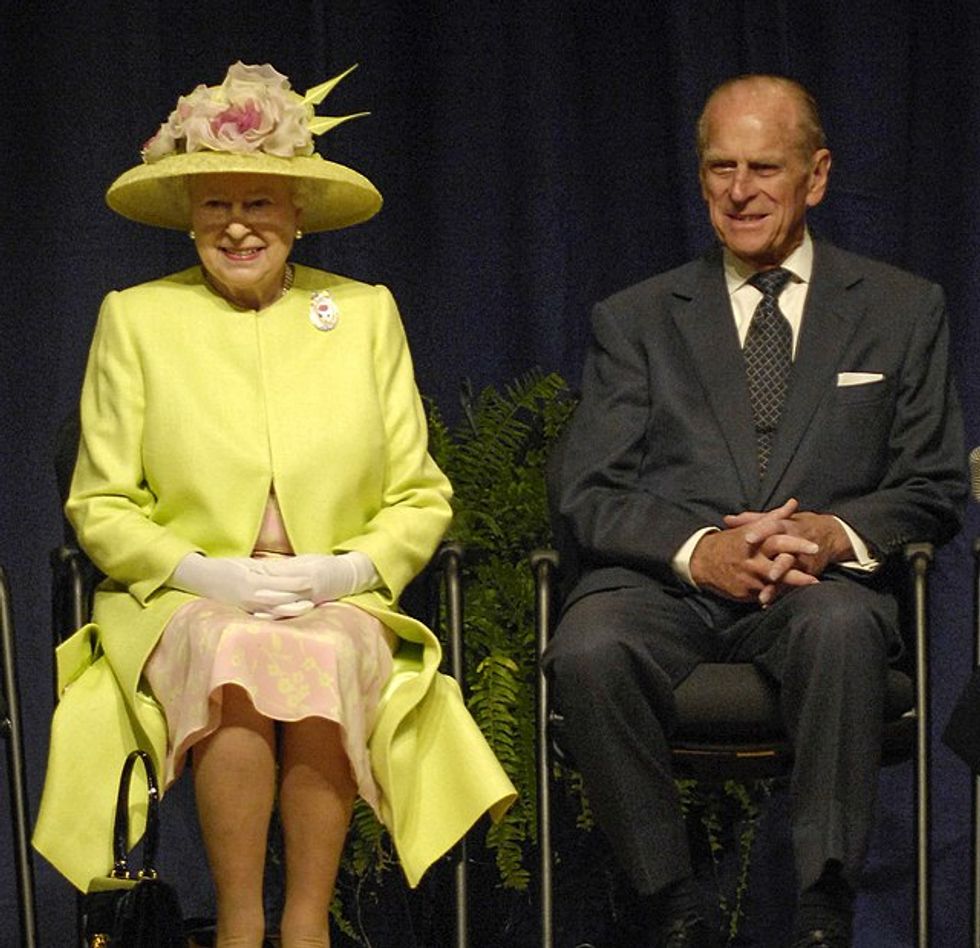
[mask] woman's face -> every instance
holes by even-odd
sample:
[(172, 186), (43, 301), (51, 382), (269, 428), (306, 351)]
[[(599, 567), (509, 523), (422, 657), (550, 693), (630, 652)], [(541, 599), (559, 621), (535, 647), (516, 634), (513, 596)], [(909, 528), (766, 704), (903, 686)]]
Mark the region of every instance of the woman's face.
[(293, 203), (289, 179), (265, 174), (215, 173), (190, 176), (188, 187), (195, 244), (200, 260), (215, 288), (230, 301), (245, 308), (260, 309), (272, 304), (280, 297), (288, 258), (302, 213)]

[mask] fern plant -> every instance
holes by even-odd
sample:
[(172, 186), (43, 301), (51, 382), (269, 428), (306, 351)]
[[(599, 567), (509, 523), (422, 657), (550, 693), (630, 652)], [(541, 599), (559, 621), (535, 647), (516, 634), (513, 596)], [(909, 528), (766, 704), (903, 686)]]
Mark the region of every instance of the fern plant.
[[(520, 793), (519, 799), (503, 821), (489, 830), (486, 845), (495, 852), (502, 885), (512, 889), (525, 890), (530, 879), (524, 860), (537, 838), (534, 702), (537, 663), (533, 607), (533, 581), (525, 560), (530, 549), (552, 545), (545, 480), (545, 467), (550, 450), (569, 418), (575, 404), (561, 376), (531, 372), (500, 391), (488, 387), (476, 395), (467, 385), (462, 394), (464, 421), (451, 431), (434, 405), (429, 410), (431, 452), (455, 486), (453, 536), (467, 548), (465, 645), (470, 710)], [(769, 780), (746, 783), (731, 780), (718, 787), (689, 780), (678, 780), (683, 808), (703, 832), (729, 945), (735, 939), (743, 918), (752, 850), (762, 806), (772, 790)], [(577, 807), (577, 828), (590, 831), (594, 823), (579, 773), (559, 765), (557, 769)], [(733, 849), (737, 867), (733, 888), (727, 892), (720, 876), (721, 857)]]
[[(523, 892), (531, 882), (527, 862), (537, 842), (535, 715), (536, 653), (533, 579), (526, 560), (530, 549), (552, 545), (545, 479), (547, 456), (574, 409), (574, 400), (560, 375), (534, 370), (500, 390), (490, 386), (477, 393), (467, 384), (462, 389), (462, 421), (451, 428), (434, 402), (427, 405), (431, 454), (452, 482), (454, 517), (448, 536), (465, 545), (465, 662), (467, 673), (467, 706), (520, 794), (502, 821), (488, 829), (485, 846), (494, 854), (502, 887)], [(731, 781), (718, 789), (689, 781), (678, 781), (683, 809), (702, 829), (716, 877), (723, 849), (734, 848), (738, 865), (733, 893), (718, 892), (729, 945), (734, 940), (743, 916), (751, 851), (762, 804), (771, 789), (768, 782), (745, 785)], [(364, 883), (379, 879), (395, 862), (389, 838), (366, 805), (358, 801), (342, 869), (356, 907)], [(577, 829), (590, 831), (594, 822), (578, 772), (555, 765), (578, 809)], [(338, 894), (332, 911), (343, 931), (360, 944), (365, 943), (355, 932)], [(739, 829), (733, 837), (724, 831), (737, 824)]]
[(501, 391), (489, 386), (477, 394), (463, 386), (463, 422), (451, 431), (435, 406), (429, 406), (430, 450), (454, 486), (454, 518), (449, 535), (465, 544), (467, 562), (465, 643), (469, 709), (519, 792), (519, 798), (503, 820), (488, 831), (487, 847), (494, 852), (503, 887), (524, 890), (530, 879), (524, 856), (537, 837), (534, 708), (536, 664), (532, 577), (525, 561), (530, 549), (550, 543), (544, 470), (550, 447), (566, 423), (573, 406), (566, 384), (558, 375), (532, 371)]
[[(752, 852), (764, 806), (772, 793), (773, 782), (770, 778), (745, 782), (730, 779), (718, 784), (703, 784), (689, 777), (676, 780), (682, 808), (693, 840), (699, 827), (702, 835), (700, 842), (707, 851), (708, 862), (717, 896), (725, 947), (734, 944), (745, 917)], [(730, 853), (735, 861), (735, 877), (727, 885), (722, 872), (723, 857)]]

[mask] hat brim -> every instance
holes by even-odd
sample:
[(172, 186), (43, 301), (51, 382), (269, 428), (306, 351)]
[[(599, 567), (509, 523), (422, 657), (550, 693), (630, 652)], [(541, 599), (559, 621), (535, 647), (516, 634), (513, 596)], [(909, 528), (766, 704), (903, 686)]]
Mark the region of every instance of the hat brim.
[(275, 175), (306, 180), (314, 185), (304, 190), (302, 206), (304, 231), (308, 233), (344, 228), (367, 220), (380, 210), (383, 201), (380, 193), (366, 177), (343, 165), (326, 160), (317, 154), (287, 158), (282, 158), (261, 153), (235, 153), (211, 151), (201, 151), (188, 154), (176, 154), (132, 168), (118, 177), (108, 189), (106, 199), (109, 207), (126, 218), (153, 226), (187, 231), (191, 225), (187, 202), (176, 200), (172, 183), (177, 178), (210, 173), (243, 173)]

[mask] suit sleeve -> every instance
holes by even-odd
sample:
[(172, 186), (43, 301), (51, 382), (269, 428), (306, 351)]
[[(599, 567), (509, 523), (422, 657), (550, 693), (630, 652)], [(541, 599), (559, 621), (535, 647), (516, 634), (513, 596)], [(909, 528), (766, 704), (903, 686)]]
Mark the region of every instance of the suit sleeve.
[[(873, 549), (875, 555), (884, 556), (897, 552), (904, 544), (915, 541), (946, 542), (959, 530), (967, 491), (963, 429), (961, 412), (949, 363), (949, 337), (942, 289), (930, 284), (921, 312), (914, 316), (896, 388), (894, 415), (883, 478), (874, 492), (839, 501), (831, 512), (847, 522)], [(855, 450), (860, 450), (860, 432), (854, 432)]]
[(128, 327), (119, 293), (110, 293), (102, 305), (89, 355), (80, 402), (81, 432), (78, 456), (65, 511), (84, 550), (101, 571), (124, 586), (142, 603), (165, 582), (182, 556), (198, 548), (150, 519), (157, 500), (145, 482), (142, 461), (142, 439), (145, 393), (140, 353)]
[(618, 565), (672, 576), (671, 559), (687, 538), (706, 524), (696, 516), (665, 499), (639, 480), (646, 448), (646, 432), (650, 414), (649, 357), (639, 340), (633, 336), (630, 314), (599, 303), (592, 315), (592, 341), (583, 372), (582, 399), (571, 422), (563, 457), (561, 480), (561, 511), (570, 526), (578, 548), (591, 565)]
[(366, 523), (361, 533), (344, 541), (336, 551), (361, 551), (370, 557), (393, 603), (408, 583), (424, 568), (445, 532), (451, 517), (449, 481), (428, 453), (427, 423), (415, 382), (412, 361), (404, 331), (394, 300), (387, 288), (379, 287), (379, 315), (374, 345), (374, 372), (385, 432), (384, 485), (380, 508)]

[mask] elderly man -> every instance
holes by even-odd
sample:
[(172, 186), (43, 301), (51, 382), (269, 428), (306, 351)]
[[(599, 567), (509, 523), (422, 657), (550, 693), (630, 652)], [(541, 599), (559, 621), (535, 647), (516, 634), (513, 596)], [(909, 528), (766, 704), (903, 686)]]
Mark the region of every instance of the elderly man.
[(810, 238), (805, 213), (825, 196), (831, 162), (814, 100), (798, 83), (772, 75), (730, 79), (710, 95), (697, 127), (701, 188), (720, 246), (700, 259), (621, 292), (596, 305), (581, 404), (573, 421), (562, 473), (561, 506), (584, 565), (544, 661), (569, 724), (568, 738), (601, 824), (649, 916), (649, 946), (691, 948), (715, 944), (694, 880), (668, 754), (674, 689), (701, 660), (753, 661), (780, 685), (782, 711), (795, 748), (791, 817), (799, 896), (792, 943), (795, 948), (850, 946), (852, 903), (873, 818), (886, 666), (900, 649), (897, 606), (880, 567), (909, 540), (947, 541), (958, 528), (965, 491), (961, 419), (948, 368), (943, 294), (937, 285)]

